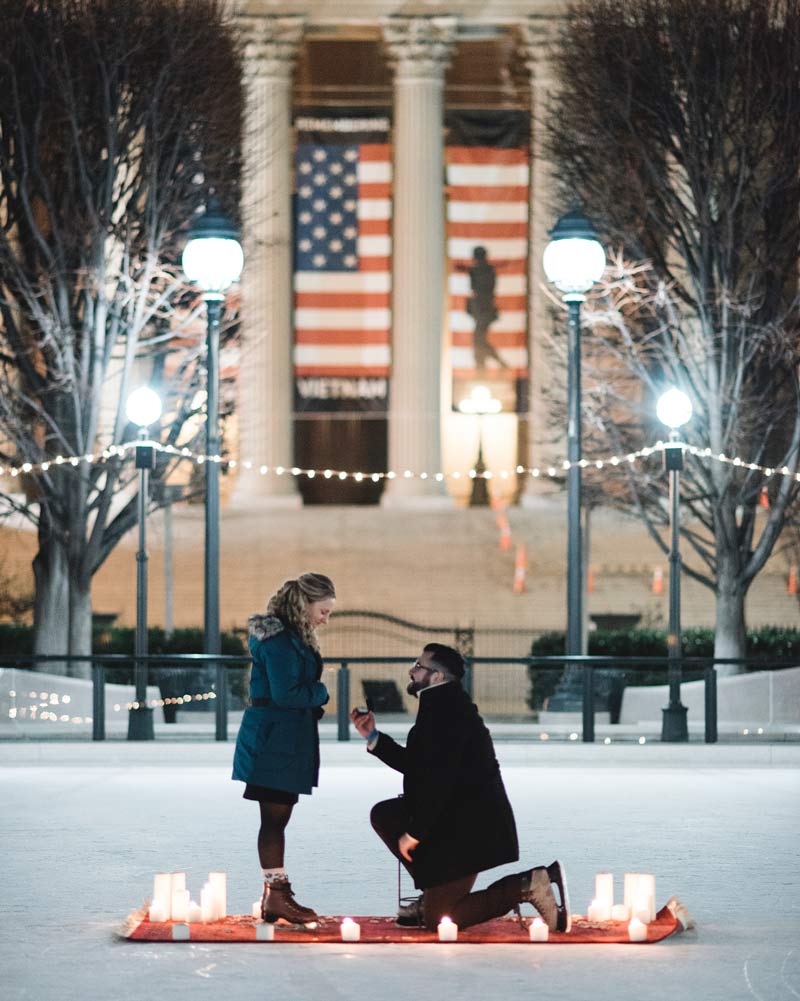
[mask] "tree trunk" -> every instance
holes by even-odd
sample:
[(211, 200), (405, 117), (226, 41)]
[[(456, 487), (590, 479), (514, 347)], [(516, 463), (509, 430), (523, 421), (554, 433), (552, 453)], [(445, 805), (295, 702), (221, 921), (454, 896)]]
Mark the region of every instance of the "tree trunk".
[[(69, 591), (67, 554), (64, 546), (51, 537), (43, 539), (40, 532), (40, 547), (32, 563), (35, 581), (34, 628), (34, 653), (38, 655), (66, 654), (69, 650)], [(44, 662), (34, 665), (34, 669), (61, 675), (68, 673), (66, 662)]]
[[(714, 652), (716, 657), (729, 656), (739, 658), (746, 656), (745, 595), (740, 579), (733, 574), (726, 579), (721, 575), (718, 581), (716, 595), (716, 619)], [(742, 665), (734, 664), (717, 663), (716, 667), (719, 677), (743, 673), (745, 669)]]
[[(70, 583), (69, 628), (70, 653), (74, 655), (92, 655), (92, 620), (91, 577), (87, 582), (74, 575)], [(71, 661), (68, 673), (72, 676), (87, 679), (91, 679), (91, 661)]]

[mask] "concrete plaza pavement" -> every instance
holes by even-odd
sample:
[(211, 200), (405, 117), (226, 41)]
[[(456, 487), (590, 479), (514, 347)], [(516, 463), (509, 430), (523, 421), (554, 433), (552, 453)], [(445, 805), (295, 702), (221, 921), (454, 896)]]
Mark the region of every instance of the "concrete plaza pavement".
[[(257, 809), (229, 779), (232, 744), (164, 742), (3, 741), (0, 745), (0, 836), (4, 857), (0, 919), (0, 996), (6, 1001), (162, 1001), (266, 999), (404, 1001), (535, 998), (539, 1001), (796, 1001), (800, 996), (800, 883), (797, 836), (800, 828), (800, 745), (716, 746), (535, 744), (498, 742), (497, 749), (519, 826), (522, 862), (481, 875), (478, 888), (502, 874), (560, 857), (568, 870), (573, 912), (585, 911), (598, 871), (612, 870), (618, 895), (625, 870), (655, 872), (659, 907), (675, 893), (697, 921), (697, 929), (652, 946), (401, 946), (250, 944), (148, 944), (116, 941), (112, 932), (149, 895), (155, 871), (184, 870), (195, 899), (209, 870), (228, 873), (229, 912), (248, 913), (261, 888), (255, 848)], [(360, 741), (323, 743), (321, 787), (310, 799), (303, 797), (288, 828), (287, 866), (300, 901), (329, 914), (390, 914), (396, 905), (396, 867), (368, 825), (370, 806), (400, 790), (400, 777), (366, 755)]]

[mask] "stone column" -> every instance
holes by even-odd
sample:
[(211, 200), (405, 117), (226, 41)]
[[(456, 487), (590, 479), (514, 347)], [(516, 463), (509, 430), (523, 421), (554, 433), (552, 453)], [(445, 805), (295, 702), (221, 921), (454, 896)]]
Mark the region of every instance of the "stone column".
[[(529, 279), (529, 359), (530, 371), (528, 453), (524, 461), (528, 467), (541, 466), (545, 458), (542, 453), (543, 444), (550, 441), (547, 424), (547, 409), (542, 390), (551, 380), (552, 361), (546, 348), (551, 323), (547, 298), (544, 287), (546, 282), (542, 266), (542, 256), (549, 239), (548, 230), (555, 224), (559, 211), (554, 202), (554, 166), (546, 159), (542, 122), (546, 109), (548, 96), (556, 85), (550, 58), (553, 45), (557, 43), (559, 20), (556, 15), (530, 15), (522, 25), (522, 53), (530, 75), (532, 124), (531, 135), (531, 179)], [(525, 507), (542, 491), (542, 481), (528, 477), (522, 483), (522, 502)]]
[[(444, 347), (445, 278), (443, 104), (444, 71), (455, 39), (456, 19), (451, 17), (396, 17), (382, 21), (384, 36), (395, 67), (394, 96), (393, 318), (392, 361), (389, 419), (389, 466), (398, 476), (387, 485), (382, 502), (389, 506), (411, 506), (450, 502), (445, 485), (434, 478), (442, 469), (441, 430), (441, 377)], [(426, 479), (404, 477), (405, 471), (428, 474)]]
[[(303, 33), (303, 18), (292, 16), (239, 16), (237, 20), (245, 45), (246, 105), (244, 131), (243, 223), (245, 265), (242, 281), (242, 326), (238, 417), (240, 462), (234, 502), (247, 502), (255, 499), (299, 505), (300, 498), (294, 477), (272, 473), (276, 466), (293, 466), (292, 266), (291, 89), (292, 64)], [(260, 466), (270, 467), (268, 475), (260, 475)]]

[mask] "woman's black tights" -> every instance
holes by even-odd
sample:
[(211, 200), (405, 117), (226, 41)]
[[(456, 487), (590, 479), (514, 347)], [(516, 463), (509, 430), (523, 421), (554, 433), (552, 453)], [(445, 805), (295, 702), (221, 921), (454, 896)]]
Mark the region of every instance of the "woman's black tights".
[(281, 868), (284, 864), (285, 830), (291, 816), (294, 804), (283, 804), (261, 801), (260, 805), (261, 817), (261, 824), (258, 835), (258, 852), (261, 867), (265, 869)]

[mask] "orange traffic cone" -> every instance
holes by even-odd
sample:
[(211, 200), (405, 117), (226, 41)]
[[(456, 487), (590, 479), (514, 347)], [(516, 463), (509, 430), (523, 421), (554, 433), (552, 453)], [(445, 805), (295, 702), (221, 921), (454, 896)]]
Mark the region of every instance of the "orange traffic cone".
[(657, 595), (663, 594), (664, 586), (663, 571), (661, 567), (655, 567), (653, 572), (652, 587), (652, 594)]
[(787, 585), (787, 592), (791, 595), (796, 595), (798, 592), (798, 569), (797, 565), (793, 565), (790, 567)]
[(761, 491), (759, 498), (759, 505), (764, 508), (769, 509), (769, 499), (768, 490), (766, 485), (763, 485)]
[(511, 543), (511, 536), (510, 527), (507, 516), (501, 512), (497, 517), (497, 523), (500, 530), (499, 545), (500, 549), (504, 551), (509, 550)]
[(525, 580), (527, 567), (527, 555), (525, 543), (522, 543), (517, 546), (516, 553), (513, 586), (513, 594), (520, 594), (524, 592), (526, 588)]

